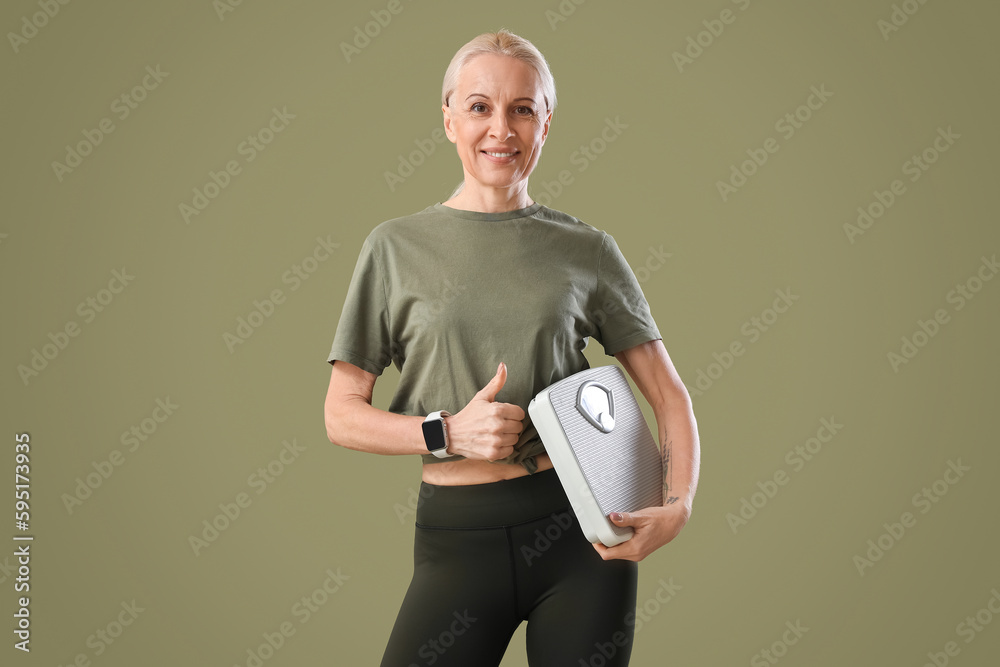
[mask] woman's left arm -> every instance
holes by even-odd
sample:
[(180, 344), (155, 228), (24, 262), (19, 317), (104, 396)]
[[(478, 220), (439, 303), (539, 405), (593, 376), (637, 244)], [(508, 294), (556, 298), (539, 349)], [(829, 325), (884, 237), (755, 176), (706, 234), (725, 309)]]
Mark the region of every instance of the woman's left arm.
[(607, 547), (600, 543), (593, 544), (604, 560), (617, 559), (640, 561), (654, 551), (674, 539), (690, 518), (698, 480), (700, 463), (700, 448), (697, 426), (689, 394), (676, 371), (662, 341), (658, 339), (635, 346), (614, 355), (628, 373), (644, 397), (653, 409), (658, 427), (658, 439), (664, 464), (664, 479), (665, 493), (663, 506), (646, 508), (628, 513), (612, 513), (611, 520), (616, 526), (631, 526), (635, 532), (631, 539), (614, 547)]

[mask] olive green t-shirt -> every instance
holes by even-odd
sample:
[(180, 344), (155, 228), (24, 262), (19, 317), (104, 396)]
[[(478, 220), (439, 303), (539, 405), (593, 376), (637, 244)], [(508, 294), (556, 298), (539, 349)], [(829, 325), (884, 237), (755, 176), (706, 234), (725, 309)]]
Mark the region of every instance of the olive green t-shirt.
[[(537, 469), (536, 456), (545, 450), (527, 412), (528, 402), (545, 387), (590, 366), (583, 352), (590, 336), (601, 343), (607, 356), (661, 337), (639, 283), (612, 236), (569, 215), (537, 203), (519, 210), (491, 213), (460, 210), (436, 203), (417, 213), (385, 221), (374, 228), (362, 244), (327, 361), (343, 360), (378, 376), (392, 362), (400, 372), (399, 384), (387, 410), (392, 413), (423, 416), (441, 409), (455, 415), (492, 379), (501, 360), (507, 364), (507, 379), (494, 400), (518, 405), (525, 410), (524, 428), (512, 455), (497, 462), (520, 464), (533, 474)], [(462, 456), (440, 459), (428, 453), (421, 458), (428, 463), (456, 460)]]

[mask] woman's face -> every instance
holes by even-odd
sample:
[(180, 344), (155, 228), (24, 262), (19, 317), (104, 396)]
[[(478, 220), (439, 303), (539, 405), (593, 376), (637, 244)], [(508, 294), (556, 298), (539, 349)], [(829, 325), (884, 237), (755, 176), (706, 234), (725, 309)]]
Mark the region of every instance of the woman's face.
[(547, 109), (537, 72), (527, 63), (511, 57), (495, 54), (482, 54), (466, 63), (459, 74), (456, 87), (443, 108), (445, 129), (449, 140), (455, 143), (465, 171), (466, 187), (477, 185), (487, 188), (509, 188), (525, 182), (537, 163), (549, 126), (551, 114)]

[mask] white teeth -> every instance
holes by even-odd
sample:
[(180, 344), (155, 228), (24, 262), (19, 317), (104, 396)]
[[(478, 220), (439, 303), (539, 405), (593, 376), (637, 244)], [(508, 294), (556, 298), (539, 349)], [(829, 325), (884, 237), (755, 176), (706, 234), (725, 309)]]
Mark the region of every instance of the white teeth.
[(486, 151), (487, 154), (491, 156), (498, 157), (509, 157), (515, 155), (515, 153), (498, 153)]

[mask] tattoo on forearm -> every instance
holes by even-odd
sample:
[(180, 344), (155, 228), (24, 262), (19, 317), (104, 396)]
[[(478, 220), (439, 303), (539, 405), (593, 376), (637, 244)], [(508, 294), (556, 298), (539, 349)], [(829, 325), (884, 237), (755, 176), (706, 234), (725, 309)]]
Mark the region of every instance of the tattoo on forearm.
[(669, 505), (679, 500), (679, 497), (669, 495), (673, 488), (672, 481), (672, 467), (671, 463), (672, 443), (672, 439), (664, 445), (662, 451), (664, 474), (664, 495), (665, 499), (664, 504)]

